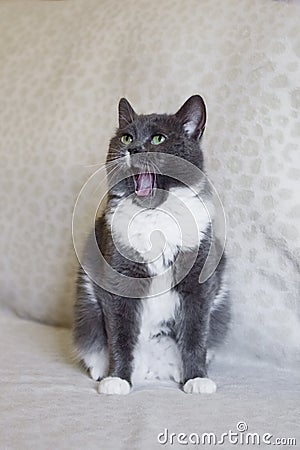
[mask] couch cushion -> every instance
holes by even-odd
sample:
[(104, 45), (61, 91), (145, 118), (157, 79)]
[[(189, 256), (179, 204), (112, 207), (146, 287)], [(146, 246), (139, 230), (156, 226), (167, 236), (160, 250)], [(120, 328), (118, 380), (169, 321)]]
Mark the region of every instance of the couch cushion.
[[(278, 361), (299, 362), (300, 327), (299, 318), (300, 210), (298, 193), (300, 168), (299, 144), (300, 66), (299, 8), (295, 5), (264, 0), (198, 1), (146, 1), (92, 0), (88, 2), (75, 0), (71, 2), (0, 2), (1, 43), (0, 140), (1, 164), (0, 189), (1, 208), (0, 223), (0, 249), (2, 257), (0, 276), (0, 300), (2, 307), (12, 309), (19, 315), (54, 324), (70, 325), (74, 280), (77, 261), (72, 247), (71, 218), (76, 198), (88, 175), (103, 162), (109, 139), (116, 125), (116, 106), (120, 96), (127, 96), (139, 112), (174, 112), (189, 95), (199, 92), (205, 97), (208, 109), (208, 124), (204, 140), (207, 170), (223, 201), (227, 218), (228, 251), (232, 276), (232, 293), (235, 323), (230, 343), (231, 351)], [(83, 218), (79, 226), (87, 233)]]
[[(159, 388), (141, 387), (126, 396), (100, 396), (97, 392), (97, 383), (92, 380), (73, 363), (70, 354), (70, 331), (14, 318), (2, 317), (0, 321), (0, 424), (1, 448), (29, 450), (33, 448), (54, 449), (132, 449), (150, 450), (162, 447), (157, 442), (157, 436), (167, 428), (169, 433), (196, 433), (213, 432), (220, 438), (221, 434), (231, 430), (236, 433), (237, 422), (246, 422), (249, 433), (273, 434), (272, 442), (277, 437), (291, 437), (300, 439), (300, 414), (299, 407), (300, 381), (297, 372), (267, 367), (232, 365), (221, 363), (212, 368), (211, 375), (218, 384), (218, 392), (210, 396), (189, 395), (169, 386)], [(174, 445), (169, 448), (181, 448), (181, 445)]]

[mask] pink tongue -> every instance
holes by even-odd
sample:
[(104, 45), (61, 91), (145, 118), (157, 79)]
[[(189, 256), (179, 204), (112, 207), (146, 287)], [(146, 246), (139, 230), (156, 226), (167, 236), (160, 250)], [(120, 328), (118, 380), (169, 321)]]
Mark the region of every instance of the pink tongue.
[(153, 185), (153, 174), (149, 173), (141, 173), (135, 177), (135, 191), (138, 196), (148, 196), (152, 193)]

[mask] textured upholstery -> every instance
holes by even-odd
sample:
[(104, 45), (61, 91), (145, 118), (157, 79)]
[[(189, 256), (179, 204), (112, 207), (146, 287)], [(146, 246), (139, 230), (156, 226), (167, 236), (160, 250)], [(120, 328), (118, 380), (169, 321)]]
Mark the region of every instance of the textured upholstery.
[[(227, 244), (234, 322), (224, 354), (228, 360), (223, 379), (221, 369), (215, 369), (222, 387), (220, 396), (204, 407), (207, 414), (201, 421), (208, 432), (215, 422), (224, 426), (223, 406), (235, 421), (249, 415), (257, 426), (256, 403), (263, 419), (272, 421), (272, 430), (289, 433), (298, 422), (295, 399), (300, 399), (294, 369), (300, 365), (300, 201), (299, 193), (300, 165), (299, 143), (300, 139), (300, 10), (298, 2), (277, 2), (269, 0), (91, 0), (66, 1), (0, 1), (0, 206), (0, 242), (1, 264), (0, 276), (1, 354), (5, 354), (0, 383), (4, 401), (0, 417), (12, 427), (14, 411), (18, 411), (16, 418), (22, 429), (19, 438), (5, 426), (5, 448), (31, 448), (40, 429), (36, 421), (50, 410), (60, 418), (47, 424), (54, 431), (60, 421), (62, 405), (70, 404), (62, 412), (75, 427), (83, 411), (88, 414), (78, 429), (95, 439), (89, 448), (97, 448), (98, 436), (93, 427), (112, 424), (115, 413), (123, 408), (141, 421), (121, 448), (133, 448), (132, 439), (140, 443), (136, 448), (147, 448), (137, 436), (144, 426), (150, 449), (154, 431), (162, 422), (162, 412), (149, 433), (150, 419), (133, 410), (143, 411), (143, 405), (156, 404), (161, 395), (136, 393), (130, 404), (105, 400), (101, 408), (101, 418), (97, 418), (98, 404), (93, 382), (59, 353), (60, 343), (69, 339), (69, 332), (17, 319), (13, 315), (66, 328), (70, 325), (77, 261), (72, 242), (71, 222), (74, 205), (80, 189), (91, 174), (103, 163), (110, 138), (117, 124), (117, 104), (120, 97), (126, 96), (138, 112), (175, 112), (190, 95), (199, 93), (206, 99), (208, 120), (203, 142), (207, 172), (223, 202), (227, 220)], [(67, 437), (62, 429), (55, 436), (44, 430), (49, 439), (43, 448), (82, 448), (85, 444), (84, 434), (77, 440), (70, 423)], [(186, 398), (172, 392), (161, 399), (166, 416), (172, 414), (168, 398), (179, 416), (181, 404)], [(193, 406), (185, 402), (184, 415), (187, 424), (190, 409), (201, 416), (203, 399), (193, 399)], [(256, 364), (255, 369), (238, 369), (239, 361)], [(237, 391), (241, 402), (235, 401), (231, 411), (226, 409)], [(277, 410), (272, 394), (275, 390), (283, 410)], [(83, 217), (80, 223), (83, 235), (89, 232)], [(273, 365), (292, 369), (290, 373), (272, 369)], [(123, 418), (116, 424), (127, 427), (128, 421)], [(159, 407), (150, 409), (155, 417)], [(114, 409), (107, 416), (105, 407)], [(177, 429), (181, 423), (173, 417)]]
[(1, 189), (0, 243), (2, 256), (0, 306), (11, 309), (19, 315), (54, 324), (70, 325), (76, 258), (72, 245), (71, 218), (76, 198), (87, 177), (103, 162), (110, 137), (117, 123), (116, 107), (120, 96), (127, 96), (139, 112), (175, 112), (187, 97), (198, 92), (207, 100), (208, 124), (203, 143), (207, 170), (223, 201), (227, 219), (227, 245), (231, 269), (235, 324), (230, 346), (246, 354), (281, 360), (284, 354), (290, 361), (299, 360), (299, 310), (300, 206), (298, 193), (300, 170), (299, 142), (300, 136), (300, 63), (299, 8), (295, 5), (261, 0), (189, 1), (183, 6), (181, 1), (140, 2), (94, 1), (75, 1), (69, 2), (2, 2), (0, 7), (1, 35), (0, 149), (1, 153)]

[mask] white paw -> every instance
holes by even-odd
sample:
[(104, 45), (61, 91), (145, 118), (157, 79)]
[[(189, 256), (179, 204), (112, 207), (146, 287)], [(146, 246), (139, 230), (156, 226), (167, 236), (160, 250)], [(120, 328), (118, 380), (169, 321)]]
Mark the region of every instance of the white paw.
[(130, 384), (125, 380), (118, 377), (106, 377), (100, 381), (98, 389), (98, 392), (102, 394), (110, 394), (125, 395), (129, 393), (131, 388), (130, 389)]
[(98, 381), (102, 376), (102, 372), (100, 368), (96, 366), (89, 368), (89, 373), (92, 379), (96, 381)]
[(189, 379), (184, 385), (183, 389), (185, 393), (189, 393), (190, 394), (194, 393), (209, 394), (216, 392), (216, 385), (211, 379), (207, 378), (203, 378), (197, 377), (198, 378)]
[(180, 383), (182, 380), (182, 373), (180, 369), (175, 369), (171, 377), (176, 383)]
[(99, 379), (104, 377), (108, 370), (108, 356), (107, 351), (106, 349), (102, 349), (102, 351), (98, 353), (94, 352), (87, 354), (83, 356), (83, 360), (85, 364), (89, 371), (90, 375), (93, 380), (98, 381)]

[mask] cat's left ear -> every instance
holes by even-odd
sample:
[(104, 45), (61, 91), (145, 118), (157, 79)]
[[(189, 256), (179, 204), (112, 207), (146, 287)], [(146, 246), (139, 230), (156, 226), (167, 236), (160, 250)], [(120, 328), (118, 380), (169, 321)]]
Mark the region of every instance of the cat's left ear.
[(204, 101), (200, 95), (194, 95), (188, 99), (178, 111), (175, 115), (180, 121), (182, 125), (188, 136), (198, 141), (202, 136), (205, 129), (206, 119), (206, 109)]
[(119, 102), (118, 110), (119, 114), (119, 128), (124, 128), (134, 121), (137, 115), (127, 99), (123, 98), (121, 98)]

